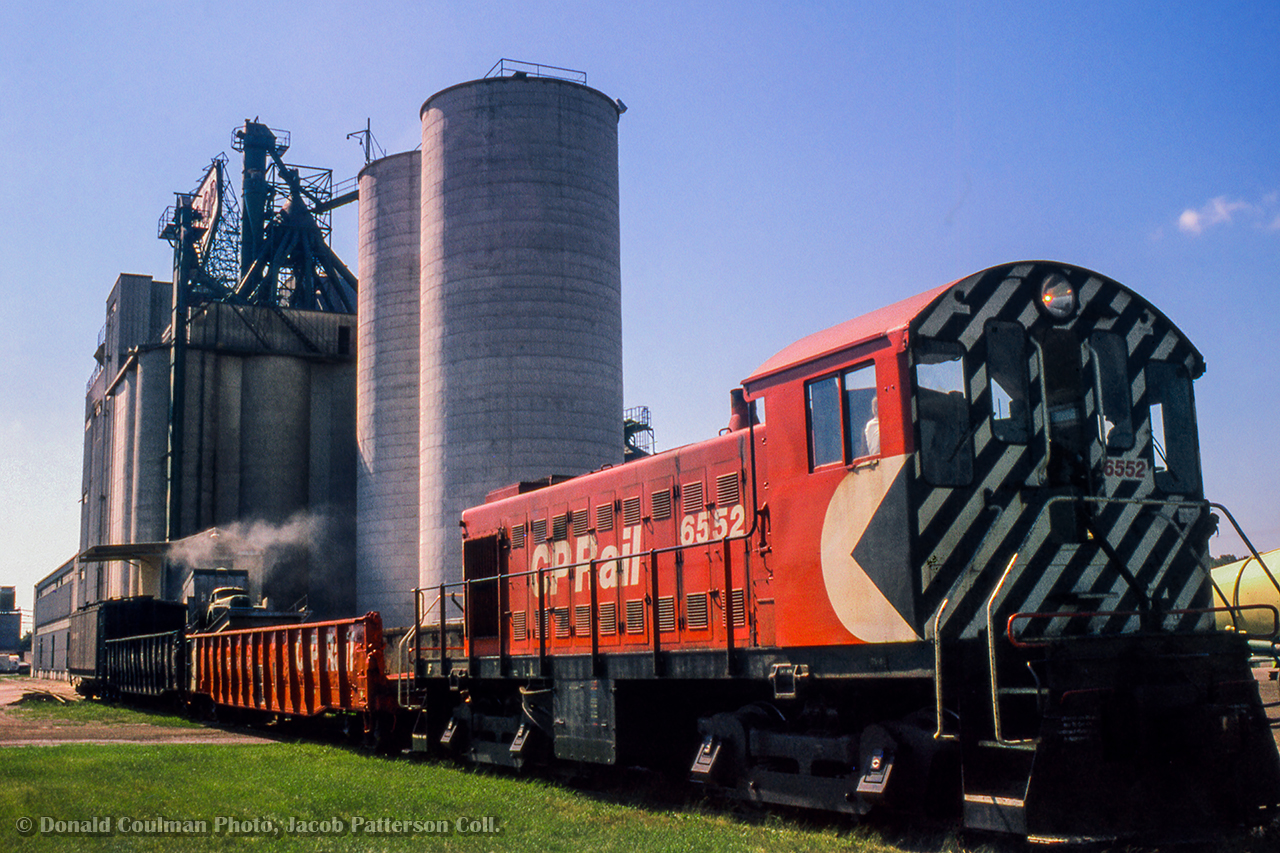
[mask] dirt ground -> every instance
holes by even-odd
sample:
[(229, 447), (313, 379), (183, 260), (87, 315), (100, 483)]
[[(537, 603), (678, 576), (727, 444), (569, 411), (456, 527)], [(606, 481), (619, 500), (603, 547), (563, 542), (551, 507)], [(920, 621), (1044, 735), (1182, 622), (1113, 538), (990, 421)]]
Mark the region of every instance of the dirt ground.
[(206, 725), (199, 728), (164, 726), (145, 723), (98, 723), (53, 719), (31, 719), (14, 706), (29, 692), (53, 694), (71, 701), (83, 701), (68, 682), (24, 677), (0, 678), (0, 747), (25, 746), (44, 746), (74, 743), (138, 743), (143, 744), (166, 743), (257, 743), (269, 741), (267, 737), (238, 731), (234, 732)]

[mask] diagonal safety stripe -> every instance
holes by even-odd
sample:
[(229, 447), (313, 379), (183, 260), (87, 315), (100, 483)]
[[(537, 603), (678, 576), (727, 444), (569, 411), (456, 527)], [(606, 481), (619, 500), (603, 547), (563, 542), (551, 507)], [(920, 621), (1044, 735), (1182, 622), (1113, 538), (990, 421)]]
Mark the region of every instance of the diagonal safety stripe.
[[(1040, 487), (1049, 427), (1044, 418), (1039, 359), (1029, 349), (1028, 368), (1032, 433), (1026, 445), (1005, 444), (991, 434), (990, 387), (983, 336), (988, 319), (1015, 320), (1028, 329), (1044, 321), (1029, 277), (1037, 273), (1037, 264), (1022, 264), (1015, 268), (1000, 268), (964, 280), (912, 324), (911, 335), (960, 342), (966, 349), (967, 388), (977, 427), (973, 431), (974, 483), (963, 488), (933, 487), (921, 480), (921, 462), (917, 451), (910, 491), (914, 512), (916, 545), (913, 549), (920, 567), (922, 612), (931, 613), (944, 594), (950, 601), (943, 623), (970, 637), (985, 629), (985, 601), (1014, 549), (1021, 550), (1018, 563), (1002, 591), (1000, 606), (1011, 611), (1046, 606), (1057, 592), (1102, 594), (1119, 609), (1133, 607), (1134, 593), (1107, 557), (1096, 546), (1067, 548), (1051, 538), (1051, 525), (1036, 506), (1027, 506), (1015, 489)], [(1081, 303), (1097, 306), (1087, 317), (1084, 311), (1063, 325), (1085, 338), (1092, 329), (1107, 329), (1123, 337), (1129, 356), (1129, 388), (1135, 415), (1135, 447), (1122, 453), (1124, 459), (1147, 458), (1151, 450), (1144, 364), (1154, 358), (1185, 364), (1194, 376), (1199, 363), (1196, 351), (1141, 299), (1102, 277), (1090, 276), (1078, 288)], [(1190, 568), (1194, 541), (1181, 544), (1179, 534), (1159, 521), (1146, 522), (1137, 506), (1117, 503), (1096, 510), (1096, 529), (1146, 584), (1160, 584), (1181, 603), (1202, 597), (1203, 572)], [(1087, 455), (1101, 493), (1120, 498), (1145, 497), (1154, 493), (1154, 479), (1102, 478), (1100, 467), (1108, 454), (1100, 441), (1091, 438)], [(1089, 385), (1082, 399), (1086, 417), (1094, 423), (1100, 406), (1095, 386)], [(1113, 617), (1106, 621), (1124, 630), (1137, 630), (1137, 618)], [(920, 412), (912, 399), (912, 426), (917, 425)], [(1054, 620), (1051, 630), (1058, 630), (1068, 619)], [(993, 514), (991, 507), (1004, 503), (1004, 509)]]
[[(985, 631), (985, 609), (986, 599), (991, 594), (988, 590), (973, 597), (974, 601), (963, 601), (968, 606), (963, 609), (956, 608), (955, 613), (958, 618), (967, 610), (967, 620), (961, 632), (961, 638), (976, 638), (980, 631)], [(1019, 551), (1018, 562), (1010, 579), (1015, 583), (1018, 576), (1025, 572), (1027, 566), (1036, 564), (1036, 554), (1043, 545), (1049, 532), (1048, 524), (1038, 524)], [(973, 587), (978, 573), (966, 577), (961, 579), (953, 593), (963, 599), (965, 594)], [(1007, 584), (1004, 593), (999, 600), (993, 603), (993, 609), (999, 609), (1008, 599), (1008, 591), (1011, 587)], [(995, 579), (989, 582), (994, 585)], [(946, 619), (944, 625), (951, 620)]]
[(985, 331), (985, 324), (987, 320), (997, 317), (1017, 292), (1022, 282), (1018, 279), (1006, 278), (998, 285), (994, 294), (984, 302), (974, 315), (960, 336), (960, 340), (967, 350), (973, 348), (979, 338)]

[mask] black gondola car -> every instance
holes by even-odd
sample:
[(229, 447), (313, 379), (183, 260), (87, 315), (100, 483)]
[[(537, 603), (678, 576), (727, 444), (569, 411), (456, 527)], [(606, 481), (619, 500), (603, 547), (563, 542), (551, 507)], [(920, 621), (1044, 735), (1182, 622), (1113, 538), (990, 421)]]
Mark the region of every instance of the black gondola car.
[(81, 609), (71, 616), (68, 646), (68, 671), (82, 693), (95, 696), (107, 675), (108, 641), (183, 630), (186, 622), (186, 608), (183, 604), (158, 600), (148, 596), (101, 601)]

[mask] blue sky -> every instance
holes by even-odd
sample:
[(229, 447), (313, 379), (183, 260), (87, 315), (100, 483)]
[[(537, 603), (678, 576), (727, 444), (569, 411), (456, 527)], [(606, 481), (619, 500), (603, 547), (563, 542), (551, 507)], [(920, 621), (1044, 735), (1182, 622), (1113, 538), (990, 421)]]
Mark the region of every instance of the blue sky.
[[(445, 86), (482, 76), (502, 56), (582, 69), (590, 85), (628, 104), (620, 123), (626, 405), (649, 405), (661, 449), (713, 435), (728, 419), (727, 391), (781, 347), (805, 334), (996, 263), (1043, 257), (1088, 266), (1127, 284), (1162, 308), (1204, 352), (1209, 369), (1197, 388), (1208, 492), (1235, 512), (1260, 549), (1280, 547), (1280, 456), (1272, 425), (1279, 415), (1280, 351), (1273, 347), (1280, 239), (1280, 3), (1150, 3), (865, 3), (343, 2), (136, 2), (2, 5), (0, 12), (0, 476), (7, 497), (0, 520), (0, 583), (18, 585), (20, 605), (29, 607), (32, 584), (77, 550), (84, 394), (108, 290), (121, 271), (170, 278), (171, 250), (156, 237), (156, 222), (176, 191), (191, 191), (211, 157), (230, 149), (231, 130), (251, 117), (292, 132), (291, 162), (330, 167), (340, 181), (362, 167), (362, 152), (346, 135), (366, 123), (389, 154), (418, 145), (420, 103)], [(334, 248), (356, 266), (355, 211), (336, 216)], [(1237, 542), (1223, 535), (1213, 550), (1240, 552)]]

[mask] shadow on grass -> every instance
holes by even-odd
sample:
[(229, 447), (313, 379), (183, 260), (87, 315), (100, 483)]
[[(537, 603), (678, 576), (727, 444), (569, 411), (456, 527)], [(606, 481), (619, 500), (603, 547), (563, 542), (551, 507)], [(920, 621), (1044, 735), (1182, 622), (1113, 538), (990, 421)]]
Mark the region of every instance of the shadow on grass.
[(504, 768), (460, 765), (444, 757), (410, 756), (406, 754), (390, 760), (409, 760), (442, 769), (551, 786), (599, 802), (626, 807), (656, 815), (681, 812), (702, 817), (719, 818), (746, 826), (779, 828), (833, 838), (841, 850), (896, 851), (903, 853), (1022, 853), (1058, 849), (1081, 853), (1254, 853), (1280, 853), (1280, 815), (1263, 827), (1196, 841), (1178, 840), (1144, 844), (1117, 842), (1048, 845), (1031, 843), (1022, 838), (983, 832), (962, 831), (953, 825), (906, 816), (875, 814), (860, 818), (793, 808), (765, 807), (708, 796), (700, 786), (687, 782), (674, 782), (670, 777), (642, 768), (566, 768), (556, 775), (523, 773)]

